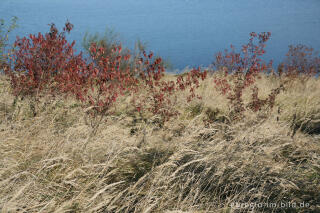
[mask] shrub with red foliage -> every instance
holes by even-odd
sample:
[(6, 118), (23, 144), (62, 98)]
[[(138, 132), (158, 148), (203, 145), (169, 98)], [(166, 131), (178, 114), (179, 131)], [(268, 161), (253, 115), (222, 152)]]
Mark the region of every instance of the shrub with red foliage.
[(74, 49), (75, 41), (70, 44), (66, 41), (65, 32), (69, 33), (72, 29), (73, 25), (67, 22), (63, 30), (60, 34), (54, 24), (51, 23), (50, 32), (43, 35), (40, 33), (37, 35), (30, 35), (29, 38), (25, 37), (21, 38), (18, 37), (14, 44), (15, 48), (12, 54), (11, 68), (6, 71), (6, 73), (10, 78), (14, 94), (17, 96), (30, 96), (35, 97), (40, 95), (44, 90), (49, 91), (56, 91), (56, 88), (53, 88), (55, 79), (55, 77), (77, 66), (82, 60), (81, 54), (79, 55), (74, 55)]
[[(15, 49), (12, 56), (12, 66), (5, 72), (10, 78), (14, 95), (19, 96), (26, 96), (31, 97), (36, 103), (40, 95), (44, 94), (61, 95), (72, 95), (81, 102), (92, 119), (90, 124), (93, 128), (93, 134), (104, 117), (112, 113), (111, 109), (116, 102), (119, 96), (125, 95), (125, 91), (131, 91), (136, 95), (134, 101), (138, 111), (147, 110), (162, 117), (164, 122), (178, 114), (171, 102), (176, 91), (190, 87), (190, 94), (189, 101), (196, 96), (194, 92), (195, 88), (199, 86), (199, 78), (204, 79), (206, 74), (195, 69), (190, 72), (185, 80), (183, 77), (178, 78), (176, 82), (163, 80), (165, 70), (161, 58), (153, 59), (152, 52), (148, 55), (144, 52), (142, 57), (137, 61), (138, 65), (133, 69), (129, 65), (130, 55), (122, 52), (121, 45), (114, 47), (111, 54), (105, 54), (106, 50), (104, 46), (99, 46), (95, 43), (92, 43), (89, 52), (90, 59), (89, 62), (83, 59), (81, 53), (75, 56), (73, 48), (76, 42), (69, 44), (66, 39), (65, 34), (70, 32), (74, 26), (68, 21), (60, 34), (54, 24), (51, 24), (50, 32), (45, 34), (31, 35), (27, 38), (17, 38), (15, 45)], [(138, 95), (139, 91), (144, 91), (143, 95)]]
[[(224, 55), (220, 52), (216, 55), (216, 59), (213, 64), (216, 70), (221, 70), (223, 67), (226, 76), (230, 74), (232, 75), (238, 73), (242, 75), (243, 79), (243, 86), (247, 87), (254, 83), (255, 77), (261, 72), (271, 68), (272, 64), (272, 60), (268, 64), (263, 60), (261, 58), (265, 53), (266, 42), (270, 39), (271, 33), (269, 32), (265, 32), (258, 34), (252, 32), (250, 34), (249, 43), (242, 46), (242, 50), (241, 53), (237, 53), (234, 46), (231, 44), (231, 51), (226, 50)], [(255, 40), (258, 40), (258, 43), (256, 45)]]
[[(254, 84), (255, 80), (259, 73), (264, 72), (272, 68), (272, 60), (268, 63), (261, 59), (261, 58), (265, 53), (266, 42), (270, 39), (271, 33), (269, 32), (265, 32), (258, 34), (251, 32), (248, 44), (242, 46), (242, 51), (238, 54), (235, 49), (231, 44), (231, 51), (225, 50), (224, 54), (220, 53), (216, 54), (216, 59), (213, 65), (216, 70), (223, 70), (223, 76), (214, 78), (214, 82), (216, 87), (222, 94), (226, 95), (230, 102), (233, 108), (233, 113), (236, 118), (241, 115), (245, 108), (243, 101), (242, 96), (244, 89)], [(228, 80), (231, 79), (231, 82)], [(255, 41), (259, 41), (256, 43)]]
[(6, 75), (9, 76), (13, 93), (17, 97), (29, 97), (31, 101), (30, 106), (35, 117), (36, 114), (36, 107), (40, 96), (49, 94), (56, 95), (64, 89), (68, 81), (61, 81), (68, 71), (72, 71), (74, 74), (84, 63), (81, 53), (77, 55), (74, 54), (74, 41), (70, 44), (66, 39), (66, 33), (68, 33), (72, 30), (73, 26), (71, 23), (67, 22), (62, 32), (58, 31), (54, 24), (50, 24), (50, 31), (44, 35), (40, 33), (37, 35), (30, 34), (29, 37), (17, 38), (14, 44), (14, 49), (11, 54), (10, 64), (5, 71)]
[(200, 67), (196, 69), (192, 69), (187, 75), (185, 80), (183, 75), (178, 76), (177, 81), (176, 79), (177, 89), (180, 90), (184, 90), (189, 87), (191, 88), (189, 90), (190, 94), (187, 98), (188, 103), (189, 102), (194, 98), (196, 98), (201, 99), (202, 97), (195, 94), (195, 89), (199, 87), (200, 84), (199, 79), (203, 80), (202, 81), (206, 79), (207, 75), (207, 71), (205, 70), (202, 72), (200, 68)]
[(97, 46), (94, 42), (90, 48), (90, 54), (93, 59), (91, 63), (86, 66), (80, 74), (72, 72), (68, 72), (67, 79), (70, 83), (70, 87), (66, 91), (71, 91), (71, 93), (75, 95), (77, 99), (81, 101), (86, 109), (86, 111), (92, 118), (90, 124), (94, 131), (94, 133), (104, 117), (111, 114), (111, 108), (116, 102), (119, 96), (123, 96), (125, 92), (134, 89), (133, 85), (136, 85), (136, 80), (130, 71), (130, 66), (123, 70), (120, 64), (128, 62), (130, 55), (122, 55), (121, 53), (122, 49), (121, 44), (113, 49), (113, 55), (118, 55), (115, 57), (104, 56), (105, 49), (101, 46)]
[(155, 115), (160, 115), (162, 119), (162, 122), (169, 120), (169, 118), (178, 114), (176, 110), (172, 108), (171, 97), (175, 90), (175, 85), (174, 81), (165, 81), (163, 80), (165, 69), (162, 63), (162, 59), (159, 57), (154, 59), (152, 51), (148, 56), (145, 51), (140, 58), (137, 63), (136, 71), (138, 75), (139, 88), (133, 96), (132, 101), (139, 113), (145, 110), (150, 112)]
[(284, 75), (291, 78), (302, 77), (308, 78), (309, 77), (317, 75), (320, 73), (320, 57), (316, 55), (318, 55), (318, 53), (314, 52), (314, 49), (305, 45), (300, 44), (296, 46), (289, 45), (289, 50), (284, 61), (279, 65), (278, 69), (279, 75)]
[(139, 93), (134, 96), (133, 102), (139, 112), (146, 110), (150, 112), (155, 115), (160, 115), (162, 124), (170, 119), (175, 116), (179, 114), (178, 110), (175, 108), (174, 103), (177, 98), (177, 92), (189, 88), (190, 95), (189, 95), (187, 100), (190, 101), (195, 97), (202, 98), (195, 95), (195, 90), (199, 85), (199, 81), (200, 77), (203, 81), (206, 78), (207, 72), (201, 72), (200, 68), (198, 69), (194, 69), (188, 73), (186, 79), (182, 76), (177, 77), (176, 81), (172, 80), (167, 80), (163, 79), (165, 71), (161, 58), (157, 58), (153, 59), (153, 52), (147, 55), (144, 51), (143, 54), (138, 63), (137, 70), (139, 74), (139, 83), (141, 91), (145, 91), (145, 93)]
[(284, 88), (283, 84), (279, 87), (271, 90), (271, 91), (268, 97), (269, 98), (263, 99), (258, 98), (259, 90), (257, 86), (254, 86), (252, 89), (252, 94), (251, 101), (248, 105), (247, 107), (253, 111), (256, 112), (260, 110), (264, 107), (267, 106), (271, 109), (274, 107), (275, 103), (275, 99), (277, 95), (279, 95), (282, 90), (284, 90)]

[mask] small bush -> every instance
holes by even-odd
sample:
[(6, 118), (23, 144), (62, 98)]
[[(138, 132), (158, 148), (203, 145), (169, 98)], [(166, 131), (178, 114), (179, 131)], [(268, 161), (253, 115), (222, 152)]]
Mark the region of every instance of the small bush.
[(116, 46), (120, 45), (119, 35), (112, 30), (108, 28), (106, 28), (105, 33), (102, 35), (98, 34), (100, 33), (91, 34), (87, 32), (84, 37), (82, 45), (87, 53), (90, 55), (92, 53), (90, 50), (91, 46), (93, 43), (98, 46), (103, 47), (105, 51), (103, 55), (101, 56), (107, 57), (111, 56), (113, 54), (113, 50)]
[(16, 48), (13, 53), (11, 64), (14, 66), (6, 72), (10, 78), (13, 89), (13, 93), (16, 95), (27, 96), (34, 96), (49, 88), (53, 82), (55, 76), (61, 74), (78, 62), (75, 58), (80, 56), (75, 56), (73, 51), (74, 42), (70, 45), (66, 40), (65, 33), (71, 31), (74, 26), (67, 22), (62, 33), (59, 33), (54, 24), (51, 23), (50, 32), (43, 35), (40, 33), (37, 35), (30, 35), (29, 38), (25, 37), (21, 38), (18, 37), (14, 44)]
[(110, 110), (113, 107), (119, 96), (125, 95), (124, 91), (130, 91), (135, 83), (134, 75), (132, 75), (128, 67), (124, 71), (121, 67), (121, 63), (125, 63), (130, 59), (130, 55), (122, 56), (122, 49), (121, 44), (113, 49), (113, 54), (117, 57), (104, 56), (105, 50), (105, 46), (98, 46), (93, 42), (90, 48), (90, 54), (93, 60), (87, 67), (83, 78), (81, 75), (80, 79), (85, 79), (79, 83), (79, 87), (75, 87), (73, 82), (79, 81), (79, 76), (74, 74), (73, 78), (67, 75), (67, 79), (72, 79), (70, 84), (71, 90), (78, 100), (82, 102), (84, 107), (86, 108), (86, 112), (92, 117), (90, 125), (95, 132), (105, 116), (112, 114)]
[(13, 17), (9, 26), (6, 27), (5, 25), (5, 21), (2, 19), (0, 19), (0, 69), (7, 70), (8, 68), (8, 63), (7, 61), (10, 57), (10, 53), (6, 53), (6, 49), (8, 45), (8, 40), (10, 32), (16, 28), (17, 27), (17, 23), (16, 25), (18, 19), (17, 17)]
[(139, 112), (143, 110), (146, 110), (150, 112), (154, 115), (159, 115), (161, 118), (160, 126), (162, 126), (164, 122), (169, 121), (173, 117), (180, 115), (174, 104), (177, 98), (177, 92), (189, 89), (189, 94), (186, 101), (191, 101), (194, 97), (201, 98), (201, 97), (195, 95), (195, 89), (199, 87), (199, 79), (203, 80), (206, 78), (207, 72), (206, 71), (202, 72), (200, 68), (191, 70), (186, 76), (177, 76), (176, 81), (172, 80), (164, 80), (165, 67), (163, 66), (162, 59), (159, 57), (153, 60), (153, 52), (148, 55), (144, 52), (138, 63), (139, 82), (143, 89), (146, 93), (141, 93), (134, 97), (133, 102)]
[[(267, 104), (271, 108), (274, 106), (275, 98), (280, 92), (281, 88), (274, 89), (270, 94), (268, 99), (262, 100), (258, 98), (258, 87), (253, 87), (252, 92), (252, 100), (249, 104), (249, 106), (245, 106), (242, 98), (244, 90), (254, 84), (260, 72), (269, 72), (272, 66), (272, 60), (268, 64), (260, 58), (265, 54), (265, 44), (270, 38), (271, 34), (270, 32), (257, 34), (253, 32), (250, 35), (249, 43), (243, 46), (241, 53), (237, 53), (231, 44), (231, 51), (225, 50), (224, 56), (221, 52), (216, 55), (216, 59), (213, 65), (217, 70), (223, 70), (223, 75), (214, 79), (215, 87), (224, 95), (226, 95), (232, 108), (231, 114), (234, 120), (242, 118), (244, 111), (248, 108), (254, 111), (257, 111)], [(258, 39), (257, 43), (254, 42)]]
[(320, 72), (320, 57), (319, 57), (317, 52), (314, 52), (314, 49), (305, 45), (300, 44), (295, 46), (291, 45), (289, 47), (288, 54), (287, 52), (286, 57), (283, 62), (279, 65), (278, 70), (279, 75), (281, 76), (283, 75), (290, 78), (308, 78), (319, 74)]
[(60, 34), (54, 24), (50, 24), (50, 32), (43, 35), (40, 33), (37, 35), (30, 35), (29, 38), (25, 37), (21, 38), (18, 37), (14, 44), (15, 48), (12, 54), (12, 59), (10, 62), (10, 68), (6, 72), (10, 79), (13, 93), (15, 96), (28, 97), (32, 100), (30, 107), (36, 116), (35, 106), (40, 96), (51, 93), (56, 94), (66, 82), (57, 82), (57, 80), (61, 79), (61, 75), (65, 75), (65, 73), (71, 70), (77, 69), (83, 62), (81, 54), (79, 55), (74, 55), (73, 47), (75, 42), (69, 44), (66, 39), (65, 34), (70, 32), (74, 26), (71, 23), (67, 22), (62, 32)]

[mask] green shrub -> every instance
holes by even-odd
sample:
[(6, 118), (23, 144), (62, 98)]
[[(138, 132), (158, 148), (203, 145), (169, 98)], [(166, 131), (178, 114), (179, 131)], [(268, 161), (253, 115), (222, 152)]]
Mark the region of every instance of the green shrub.
[[(105, 52), (101, 57), (116, 57), (116, 56), (113, 52), (113, 50), (116, 46), (121, 45), (120, 36), (120, 34), (115, 32), (114, 30), (107, 27), (104, 33), (102, 34), (97, 33), (91, 34), (87, 32), (84, 37), (83, 40), (82, 45), (84, 48), (87, 54), (90, 54), (90, 50), (89, 50), (92, 43), (96, 44), (97, 46), (102, 47), (104, 48)], [(131, 68), (133, 73), (133, 69), (137, 66), (135, 66), (136, 64), (142, 56), (144, 51), (145, 52), (146, 52), (147, 42), (142, 42), (139, 38), (135, 43), (133, 51), (131, 53), (132, 57), (131, 58), (127, 63), (123, 64), (122, 65), (122, 69), (126, 69), (129, 65)], [(166, 69), (172, 69), (173, 67), (170, 61), (168, 60), (162, 60), (161, 65)], [(123, 52), (122, 50), (122, 55), (128, 55), (130, 51), (129, 48), (124, 48)], [(155, 58), (158, 58), (157, 54)]]
[(4, 19), (0, 19), (0, 70), (2, 70), (6, 63), (6, 58), (7, 60), (8, 55), (6, 55), (6, 49), (8, 45), (8, 43), (9, 33), (17, 27), (17, 22), (18, 18), (14, 16), (13, 18), (12, 16), (11, 22), (7, 27)]
[(84, 37), (83, 40), (82, 45), (87, 53), (90, 54), (90, 48), (92, 43), (94, 43), (97, 45), (95, 46), (103, 47), (105, 54), (102, 56), (111, 56), (114, 48), (119, 45), (120, 45), (119, 34), (115, 33), (115, 31), (111, 29), (107, 28), (106, 28), (105, 32), (102, 35), (98, 33), (92, 34), (86, 32)]

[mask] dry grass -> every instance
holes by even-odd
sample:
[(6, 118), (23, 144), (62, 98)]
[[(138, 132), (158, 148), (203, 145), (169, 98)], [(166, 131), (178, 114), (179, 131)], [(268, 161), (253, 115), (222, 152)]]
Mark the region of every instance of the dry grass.
[[(91, 138), (88, 137), (90, 129), (85, 123), (83, 110), (78, 106), (76, 101), (59, 99), (50, 102), (44, 98), (38, 109), (39, 113), (33, 118), (27, 100), (20, 100), (13, 106), (14, 97), (10, 95), (8, 82), (1, 76), (0, 87), (0, 212), (165, 212), (169, 213), (196, 212), (249, 212), (248, 208), (238, 209), (230, 207), (233, 202), (244, 203), (254, 202), (259, 203), (304, 202), (312, 206), (304, 209), (256, 208), (252, 212), (320, 212), (320, 121), (320, 80), (310, 80), (303, 84), (296, 81), (277, 97), (276, 106), (272, 112), (247, 113), (245, 121), (235, 123), (228, 120), (228, 104), (226, 98), (222, 96), (213, 88), (212, 79), (207, 79), (198, 91), (204, 98), (190, 103), (185, 103), (185, 94), (181, 93), (178, 98), (176, 107), (180, 110), (181, 116), (166, 123), (163, 128), (159, 128), (156, 117), (148, 117), (145, 122), (132, 112), (127, 100), (123, 100), (117, 107), (118, 112), (99, 127), (97, 134)], [(266, 96), (271, 89), (280, 84), (279, 79), (263, 76), (259, 81), (261, 96)], [(208, 118), (213, 122), (204, 124), (203, 120)], [(244, 95), (249, 98), (249, 92)]]

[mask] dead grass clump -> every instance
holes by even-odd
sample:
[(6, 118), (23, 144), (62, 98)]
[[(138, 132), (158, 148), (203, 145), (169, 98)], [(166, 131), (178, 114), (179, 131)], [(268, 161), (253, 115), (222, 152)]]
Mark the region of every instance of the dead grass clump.
[(201, 114), (203, 110), (203, 104), (201, 103), (197, 103), (193, 105), (187, 107), (187, 111), (189, 115), (190, 118), (193, 118)]
[(158, 146), (159, 147), (149, 147), (141, 149), (131, 150), (127, 153), (120, 153), (117, 160), (116, 166), (118, 169), (117, 173), (117, 177), (126, 181), (130, 183), (134, 183), (136, 182), (145, 175), (151, 171), (151, 170), (167, 161), (167, 160), (173, 152), (172, 150), (168, 150)]
[(308, 134), (320, 134), (320, 122), (319, 124), (320, 115), (319, 88), (320, 90), (319, 84), (320, 78), (317, 79), (310, 79), (306, 82), (302, 84), (302, 83), (298, 81), (287, 85), (287, 91), (279, 95), (278, 100), (278, 104), (280, 111), (280, 119), (290, 124), (292, 130), (295, 134), (298, 130)]

